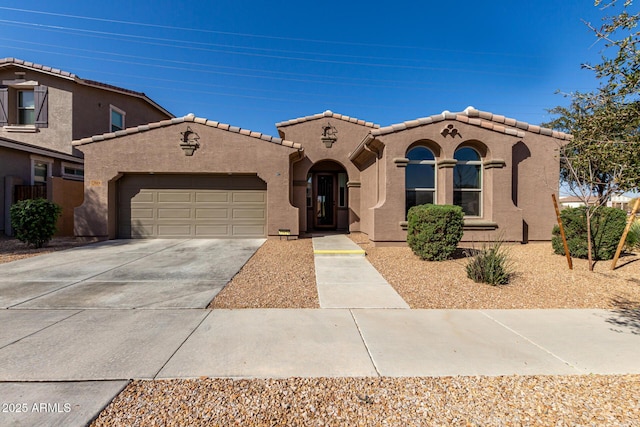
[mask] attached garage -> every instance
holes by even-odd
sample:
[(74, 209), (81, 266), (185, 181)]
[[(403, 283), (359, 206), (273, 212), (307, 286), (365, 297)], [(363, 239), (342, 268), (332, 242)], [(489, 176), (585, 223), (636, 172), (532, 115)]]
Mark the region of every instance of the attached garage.
[(267, 184), (255, 175), (167, 174), (125, 174), (118, 182), (118, 238), (242, 238), (265, 237), (267, 233)]

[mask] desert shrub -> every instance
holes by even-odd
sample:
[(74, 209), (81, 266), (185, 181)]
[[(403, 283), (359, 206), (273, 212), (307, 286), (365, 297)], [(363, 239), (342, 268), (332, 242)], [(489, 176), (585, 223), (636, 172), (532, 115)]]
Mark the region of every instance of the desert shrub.
[(625, 243), (627, 250), (631, 250), (640, 249), (640, 220), (636, 219), (631, 226), (626, 238)]
[(11, 223), (16, 238), (25, 243), (41, 248), (52, 238), (56, 231), (56, 223), (61, 211), (61, 207), (54, 203), (44, 199), (30, 199), (17, 202), (10, 207)]
[(502, 241), (498, 241), (488, 244), (484, 244), (477, 254), (469, 260), (466, 266), (467, 277), (478, 283), (486, 283), (492, 285), (503, 285), (508, 283), (513, 273), (512, 263), (508, 252), (502, 245)]
[[(599, 207), (593, 215), (591, 222), (593, 253), (594, 260), (608, 260), (613, 258), (626, 224), (626, 213), (620, 209), (605, 207)], [(561, 213), (561, 217), (564, 227), (571, 256), (586, 259), (588, 255), (586, 217), (586, 207), (566, 208)], [(559, 228), (556, 224), (553, 229), (552, 246), (555, 253), (561, 255), (565, 254)]]
[(411, 207), (408, 213), (408, 226), (407, 243), (414, 253), (424, 260), (437, 261), (449, 259), (455, 251), (463, 235), (463, 211), (459, 206), (426, 204)]

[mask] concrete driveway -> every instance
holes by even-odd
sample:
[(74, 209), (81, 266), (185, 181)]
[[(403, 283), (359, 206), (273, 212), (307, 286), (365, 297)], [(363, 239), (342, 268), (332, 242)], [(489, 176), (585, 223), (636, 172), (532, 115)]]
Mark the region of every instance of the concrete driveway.
[(0, 308), (25, 309), (69, 309), (106, 308), (119, 309), (142, 308), (204, 308), (231, 279), (263, 243), (265, 239), (183, 239), (177, 240), (155, 239), (151, 240), (111, 240), (0, 265)]

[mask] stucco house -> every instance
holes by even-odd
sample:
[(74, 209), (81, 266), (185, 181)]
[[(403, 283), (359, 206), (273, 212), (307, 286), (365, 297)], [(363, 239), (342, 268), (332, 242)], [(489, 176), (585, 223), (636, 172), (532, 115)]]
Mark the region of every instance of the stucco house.
[(190, 115), (76, 140), (73, 145), (85, 155), (85, 203), (75, 210), (76, 235), (103, 238), (261, 237), (288, 234), (295, 236), (321, 231), (364, 231), (376, 245), (403, 244), (406, 240), (406, 212), (411, 205), (426, 203), (461, 205), (465, 213), (465, 240), (481, 241), (498, 237), (510, 241), (549, 240), (555, 216), (550, 194), (558, 192), (559, 166), (556, 149), (571, 136), (469, 107), (460, 113), (447, 112), (385, 127), (329, 111), (276, 124), (279, 138)]
[(84, 162), (82, 153), (73, 147), (72, 140), (140, 124), (172, 118), (172, 114), (141, 93), (81, 78), (69, 72), (13, 58), (0, 59), (0, 233), (11, 235), (9, 211), (11, 205), (22, 198), (45, 197), (61, 205), (64, 210), (58, 226), (61, 235), (73, 235), (73, 209), (82, 203), (84, 192)]

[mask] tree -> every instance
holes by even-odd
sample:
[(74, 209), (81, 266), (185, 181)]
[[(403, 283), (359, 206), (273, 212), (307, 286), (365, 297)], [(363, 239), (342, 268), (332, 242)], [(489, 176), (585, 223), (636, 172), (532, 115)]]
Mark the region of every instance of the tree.
[[(561, 179), (587, 206), (586, 212), (589, 256), (589, 269), (593, 269), (591, 238), (591, 220), (596, 210), (612, 196), (628, 191), (637, 191), (640, 185), (640, 67), (640, 33), (636, 30), (640, 17), (640, 13), (632, 14), (627, 12), (632, 0), (626, 0), (618, 15), (604, 17), (600, 28), (586, 22), (598, 39), (606, 42), (601, 64), (594, 65), (584, 64), (583, 68), (594, 71), (601, 84), (595, 91), (586, 93), (576, 92), (566, 95), (572, 99), (568, 107), (558, 106), (548, 111), (558, 116), (552, 121), (543, 125), (573, 135), (573, 140), (560, 148)], [(616, 0), (605, 2), (595, 0), (595, 5), (612, 10), (617, 6)], [(597, 201), (594, 205), (587, 202), (596, 196)], [(614, 57), (607, 57), (606, 53), (614, 51)]]

